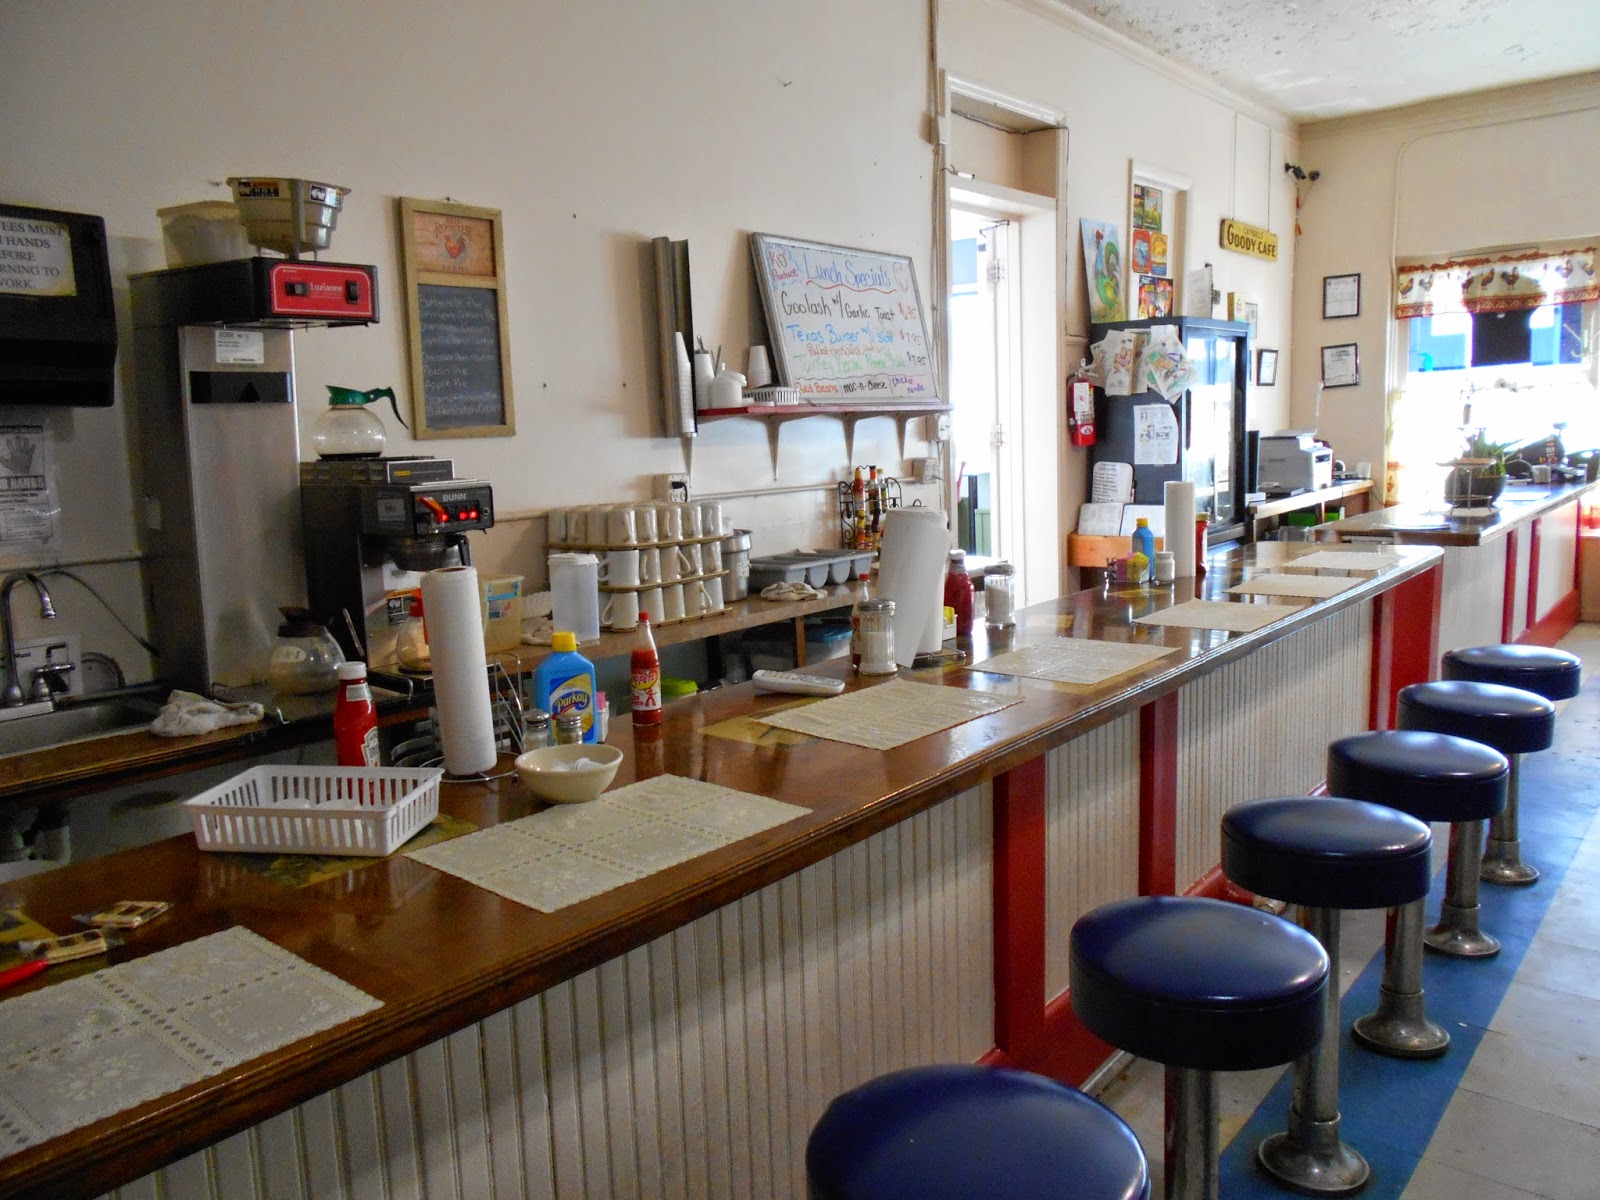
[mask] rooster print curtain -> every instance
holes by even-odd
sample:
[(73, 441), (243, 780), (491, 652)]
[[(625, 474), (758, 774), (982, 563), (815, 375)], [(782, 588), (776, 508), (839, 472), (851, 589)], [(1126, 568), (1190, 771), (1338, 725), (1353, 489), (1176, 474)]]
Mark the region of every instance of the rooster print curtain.
[(1560, 305), (1600, 299), (1600, 277), (1596, 273), (1596, 246), (1489, 253), (1434, 262), (1397, 262), (1394, 317), (1407, 318), (1460, 312), (1483, 313), (1533, 309), (1547, 303)]

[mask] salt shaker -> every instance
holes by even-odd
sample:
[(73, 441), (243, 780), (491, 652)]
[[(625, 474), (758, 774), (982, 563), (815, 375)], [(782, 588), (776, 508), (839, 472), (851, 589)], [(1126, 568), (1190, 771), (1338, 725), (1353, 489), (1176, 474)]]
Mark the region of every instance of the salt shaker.
[(859, 635), (860, 656), (857, 670), (864, 675), (879, 675), (895, 673), (897, 669), (893, 634), (895, 602), (887, 599), (866, 599), (857, 605), (854, 617)]
[(988, 628), (1012, 628), (1015, 624), (1015, 568), (1011, 563), (1000, 561), (988, 567), (984, 578), (985, 622)]

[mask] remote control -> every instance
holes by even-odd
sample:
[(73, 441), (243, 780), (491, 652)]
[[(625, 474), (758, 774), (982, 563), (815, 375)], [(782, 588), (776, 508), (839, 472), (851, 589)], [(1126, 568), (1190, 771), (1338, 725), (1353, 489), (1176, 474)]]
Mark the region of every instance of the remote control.
[(763, 691), (818, 696), (831, 696), (840, 694), (845, 689), (845, 680), (784, 671), (758, 670), (752, 674), (752, 680), (757, 690)]

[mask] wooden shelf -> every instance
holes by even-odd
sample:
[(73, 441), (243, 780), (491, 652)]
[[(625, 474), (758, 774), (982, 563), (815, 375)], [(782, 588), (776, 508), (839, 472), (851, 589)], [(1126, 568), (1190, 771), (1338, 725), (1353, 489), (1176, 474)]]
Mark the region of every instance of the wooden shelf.
[(846, 461), (854, 461), (855, 424), (864, 419), (887, 417), (896, 421), (901, 458), (905, 457), (906, 433), (910, 420), (918, 417), (939, 415), (954, 410), (951, 404), (907, 401), (901, 402), (890, 401), (868, 405), (831, 404), (759, 405), (703, 410), (696, 414), (700, 423), (733, 418), (755, 419), (766, 423), (774, 481), (779, 478), (778, 463), (782, 425), (792, 421), (817, 416), (838, 417), (844, 423), (846, 440)]

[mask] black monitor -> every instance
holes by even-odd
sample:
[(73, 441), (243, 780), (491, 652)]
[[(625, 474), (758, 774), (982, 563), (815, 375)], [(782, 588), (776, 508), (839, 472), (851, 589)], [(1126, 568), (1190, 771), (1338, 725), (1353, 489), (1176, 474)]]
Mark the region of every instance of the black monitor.
[(105, 225), (99, 216), (0, 203), (0, 405), (109, 406), (113, 401), (113, 376), (117, 339)]

